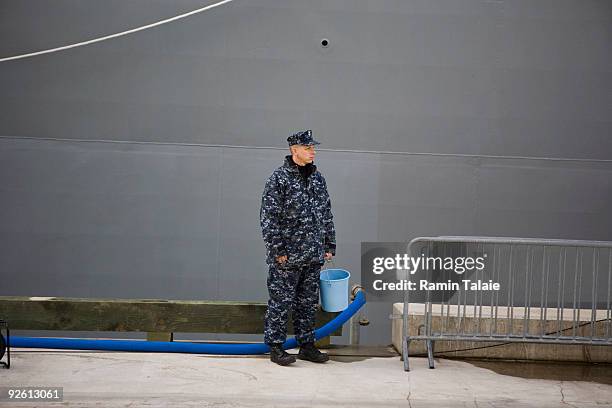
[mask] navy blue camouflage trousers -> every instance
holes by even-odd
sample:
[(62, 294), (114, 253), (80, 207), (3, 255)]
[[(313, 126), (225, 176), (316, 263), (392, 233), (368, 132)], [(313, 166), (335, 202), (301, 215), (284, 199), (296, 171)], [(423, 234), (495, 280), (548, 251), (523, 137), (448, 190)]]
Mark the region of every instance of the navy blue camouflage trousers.
[(314, 264), (298, 267), (287, 267), (276, 265), (270, 265), (267, 281), (269, 295), (268, 306), (265, 316), (264, 333), (264, 342), (269, 345), (276, 343), (285, 343), (287, 335), (287, 325), (290, 311), (292, 313), (295, 336), (298, 344), (314, 341), (315, 318), (319, 302), (319, 274), (322, 264)]

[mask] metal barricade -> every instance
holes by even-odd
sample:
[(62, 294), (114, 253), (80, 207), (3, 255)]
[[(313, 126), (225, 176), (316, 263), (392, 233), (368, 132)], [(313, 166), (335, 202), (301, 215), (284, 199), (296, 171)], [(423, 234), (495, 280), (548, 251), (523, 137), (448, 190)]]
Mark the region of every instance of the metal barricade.
[[(423, 332), (409, 333), (409, 320), (411, 291), (404, 290), (402, 352), (405, 371), (409, 371), (408, 348), (411, 340), (426, 340), (429, 368), (434, 368), (434, 344), (435, 340), (549, 343), (589, 345), (612, 345), (611, 283), (612, 279), (612, 242), (494, 237), (449, 236), (445, 237), (418, 237), (407, 245), (410, 256), (433, 261), (429, 265), (425, 263), (411, 276), (412, 280), (424, 280), (438, 289), (425, 289), (423, 320), (419, 325)], [(446, 260), (484, 259), (484, 267), (467, 269), (464, 264), (462, 273), (443, 267), (439, 259)], [(470, 284), (484, 284), (499, 283), (499, 290), (473, 290)]]

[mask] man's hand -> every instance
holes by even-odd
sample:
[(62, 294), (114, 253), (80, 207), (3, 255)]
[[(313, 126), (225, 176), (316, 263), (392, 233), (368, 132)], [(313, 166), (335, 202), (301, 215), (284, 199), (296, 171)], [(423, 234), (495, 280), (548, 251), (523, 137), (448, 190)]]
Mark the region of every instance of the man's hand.
[(287, 261), (287, 255), (282, 255), (284, 256), (280, 256), (276, 257), (277, 262), (282, 265), (283, 264)]
[(333, 253), (326, 252), (324, 257), (326, 261), (331, 261), (333, 255), (331, 254)]

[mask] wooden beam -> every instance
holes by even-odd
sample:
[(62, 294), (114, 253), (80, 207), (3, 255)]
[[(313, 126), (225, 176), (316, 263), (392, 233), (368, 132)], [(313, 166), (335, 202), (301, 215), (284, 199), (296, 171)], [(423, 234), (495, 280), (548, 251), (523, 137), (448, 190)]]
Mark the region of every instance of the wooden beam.
[(160, 341), (169, 342), (173, 341), (173, 333), (161, 332), (148, 332), (147, 335), (147, 341)]
[[(99, 331), (114, 331), (163, 332), (232, 333), (255, 334), (263, 333), (264, 317), (268, 304), (259, 302), (210, 301), (184, 300), (136, 299), (108, 299), (0, 296), (0, 318), (7, 320), (11, 329), (34, 330)], [(319, 308), (316, 319), (317, 326), (321, 326), (336, 317), (340, 313), (328, 313)], [(293, 327), (290, 319), (288, 333), (293, 335)], [(341, 328), (332, 334), (339, 337), (343, 333)]]
[(318, 349), (319, 348), (325, 349), (330, 347), (331, 343), (331, 336), (330, 338), (329, 336), (322, 339), (315, 341), (315, 345)]

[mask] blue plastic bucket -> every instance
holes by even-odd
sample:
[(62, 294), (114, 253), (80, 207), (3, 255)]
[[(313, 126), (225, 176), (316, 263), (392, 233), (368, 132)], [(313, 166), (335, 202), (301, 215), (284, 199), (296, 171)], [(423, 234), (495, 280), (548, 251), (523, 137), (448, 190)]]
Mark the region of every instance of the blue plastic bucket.
[(350, 274), (346, 269), (325, 269), (320, 272), (320, 293), (322, 309), (329, 312), (339, 312), (345, 310), (348, 306), (348, 295)]

